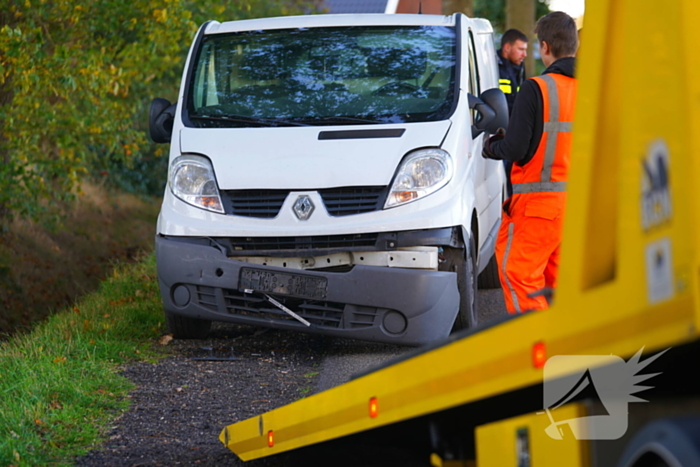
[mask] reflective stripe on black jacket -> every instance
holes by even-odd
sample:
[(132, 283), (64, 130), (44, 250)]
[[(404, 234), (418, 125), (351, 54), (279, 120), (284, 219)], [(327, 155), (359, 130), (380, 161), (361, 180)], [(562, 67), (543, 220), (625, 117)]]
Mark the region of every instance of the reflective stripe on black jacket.
[(499, 88), (505, 93), (508, 105), (509, 113), (512, 113), (513, 108), (516, 96), (520, 89), (525, 78), (524, 65), (517, 66), (502, 57), (502, 52), (500, 48), (497, 53), (497, 57), (499, 69)]

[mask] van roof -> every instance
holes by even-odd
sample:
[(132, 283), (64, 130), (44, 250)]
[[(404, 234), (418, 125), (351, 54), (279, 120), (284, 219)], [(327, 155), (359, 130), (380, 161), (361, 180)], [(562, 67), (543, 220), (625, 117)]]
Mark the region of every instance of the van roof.
[[(204, 34), (215, 34), (233, 32), (257, 30), (305, 28), (324, 27), (366, 26), (455, 26), (456, 15), (450, 16), (415, 14), (323, 14), (319, 15), (277, 17), (235, 21), (221, 23), (214, 21), (210, 22)], [(481, 25), (481, 21), (475, 22)]]

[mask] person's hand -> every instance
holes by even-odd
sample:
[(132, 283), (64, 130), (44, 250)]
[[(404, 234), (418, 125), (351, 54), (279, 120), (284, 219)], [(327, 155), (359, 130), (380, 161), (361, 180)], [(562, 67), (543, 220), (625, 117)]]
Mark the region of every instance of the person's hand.
[(498, 128), (495, 134), (488, 138), (485, 142), (482, 152), (482, 157), (489, 159), (499, 159), (492, 151), (491, 147), (492, 143), (503, 140), (506, 134), (506, 130), (502, 128)]

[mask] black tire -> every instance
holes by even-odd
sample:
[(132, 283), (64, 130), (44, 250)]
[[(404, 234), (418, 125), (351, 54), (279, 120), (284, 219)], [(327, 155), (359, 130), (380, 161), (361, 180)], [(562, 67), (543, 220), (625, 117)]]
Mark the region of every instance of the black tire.
[(498, 264), (494, 253), (486, 267), (481, 273), (478, 277), (478, 289), (494, 289), (501, 288), (500, 278), (498, 272)]
[(172, 333), (174, 338), (181, 339), (202, 339), (206, 338), (210, 330), (212, 322), (210, 320), (206, 320), (191, 318), (166, 311), (165, 314), (168, 330)]
[(473, 237), (469, 239), (466, 251), (464, 249), (444, 247), (443, 254), (445, 261), (441, 265), (440, 270), (453, 272), (457, 273), (458, 288), (460, 295), (460, 304), (458, 313), (452, 328), (452, 333), (465, 329), (472, 328), (478, 324), (478, 316), (476, 302), (477, 284), (476, 277), (476, 264), (474, 250), (474, 242)]
[(650, 422), (637, 432), (626, 447), (616, 466), (621, 467), (660, 467), (679, 466), (688, 467), (700, 465), (700, 417), (685, 417), (681, 416), (654, 420)]

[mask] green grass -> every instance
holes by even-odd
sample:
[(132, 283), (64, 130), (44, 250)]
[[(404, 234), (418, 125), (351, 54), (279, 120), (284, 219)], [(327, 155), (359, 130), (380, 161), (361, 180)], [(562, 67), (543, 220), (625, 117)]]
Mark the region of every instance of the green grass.
[(163, 326), (162, 308), (156, 281), (154, 256), (150, 255), (142, 262), (118, 267), (97, 291), (83, 298), (71, 308), (55, 314), (28, 333), (17, 335), (0, 345), (0, 466), (71, 465), (74, 458), (100, 443), (110, 422), (129, 406), (126, 395), (133, 385), (117, 373), (121, 364), (137, 360), (154, 360), (160, 356), (153, 341), (162, 334)]

